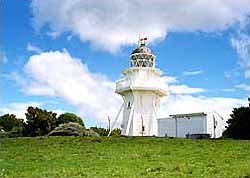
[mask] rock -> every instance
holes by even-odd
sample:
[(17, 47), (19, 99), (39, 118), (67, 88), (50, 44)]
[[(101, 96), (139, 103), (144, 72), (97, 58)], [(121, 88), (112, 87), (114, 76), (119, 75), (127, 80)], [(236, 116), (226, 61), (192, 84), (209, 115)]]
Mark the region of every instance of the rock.
[(0, 128), (0, 133), (5, 133), (5, 132), (3, 128)]
[(93, 136), (97, 137), (100, 135), (93, 130), (91, 129), (86, 129), (84, 135), (87, 136)]
[(48, 136), (81, 136), (85, 135), (85, 133), (86, 129), (81, 125), (77, 123), (72, 122), (68, 122), (70, 123), (61, 124), (48, 134)]

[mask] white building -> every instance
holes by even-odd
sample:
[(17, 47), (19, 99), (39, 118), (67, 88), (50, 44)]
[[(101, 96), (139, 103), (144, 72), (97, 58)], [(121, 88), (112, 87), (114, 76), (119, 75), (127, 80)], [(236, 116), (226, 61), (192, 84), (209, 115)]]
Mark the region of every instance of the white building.
[(131, 62), (130, 68), (124, 70), (123, 72), (124, 78), (116, 82), (116, 93), (122, 96), (124, 102), (123, 103), (116, 118), (117, 119), (120, 113), (123, 113), (123, 118), (121, 127), (122, 129), (122, 135), (131, 136), (150, 136), (157, 135), (158, 130), (157, 125), (157, 111), (160, 105), (160, 98), (166, 95), (166, 92), (159, 86), (162, 86), (160, 78), (162, 73), (159, 69), (155, 68), (155, 56), (151, 49), (147, 48), (145, 43), (147, 39), (141, 39), (139, 44), (137, 48), (130, 54)]
[(225, 130), (226, 122), (219, 114), (215, 113), (206, 114), (204, 113), (191, 113), (189, 114), (180, 114), (172, 115), (171, 114), (169, 118), (162, 118), (158, 119), (158, 136), (162, 136), (186, 138), (187, 135), (196, 134), (208, 134), (213, 138), (217, 138), (222, 136), (222, 132)]
[(141, 39), (137, 48), (133, 50), (130, 56), (131, 60), (129, 68), (124, 70), (123, 73), (124, 78), (116, 82), (116, 93), (122, 96), (123, 100), (123, 104), (121, 106), (110, 130), (109, 136), (121, 113), (123, 117), (121, 126), (122, 130), (122, 135), (129, 136), (159, 136), (180, 137), (184, 138), (188, 135), (195, 134), (208, 134), (213, 138), (221, 137), (226, 125), (226, 121), (216, 113), (212, 114), (199, 113), (183, 114), (172, 115), (168, 118), (161, 118), (157, 120), (157, 111), (160, 106), (160, 98), (167, 95), (163, 88), (161, 81), (161, 70), (155, 68), (155, 56), (151, 49), (146, 46), (145, 39)]

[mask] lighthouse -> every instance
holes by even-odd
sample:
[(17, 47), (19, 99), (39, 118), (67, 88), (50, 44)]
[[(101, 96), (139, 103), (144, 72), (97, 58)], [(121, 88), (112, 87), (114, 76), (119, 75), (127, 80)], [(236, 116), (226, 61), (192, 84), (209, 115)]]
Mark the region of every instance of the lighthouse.
[(147, 38), (144, 38), (139, 40), (138, 46), (134, 49), (130, 55), (130, 67), (124, 70), (123, 73), (124, 78), (116, 82), (116, 93), (122, 96), (123, 99), (123, 103), (118, 113), (118, 116), (121, 112), (123, 116), (121, 125), (122, 131), (122, 135), (129, 136), (152, 136), (157, 135), (157, 112), (160, 106), (160, 98), (166, 95), (166, 91), (162, 87), (161, 82), (161, 78), (162, 72), (155, 67), (155, 63), (156, 57), (152, 50), (146, 46)]

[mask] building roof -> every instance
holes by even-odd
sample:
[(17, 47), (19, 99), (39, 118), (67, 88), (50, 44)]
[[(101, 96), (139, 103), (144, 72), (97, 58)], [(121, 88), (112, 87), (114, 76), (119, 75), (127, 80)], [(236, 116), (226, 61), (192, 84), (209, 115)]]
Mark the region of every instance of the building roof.
[(153, 51), (149, 48), (144, 45), (141, 45), (139, 46), (132, 51), (131, 55), (135, 54), (144, 53), (154, 55)]
[(192, 113), (182, 114), (170, 115), (170, 117), (178, 118), (187, 117), (203, 116), (204, 116), (208, 115), (203, 112), (199, 112), (201, 113)]
[(158, 118), (161, 119), (166, 119), (181, 118), (195, 117), (200, 116), (204, 116), (208, 115), (203, 112), (198, 112), (200, 113), (192, 113), (180, 114), (170, 115), (170, 117), (168, 118)]

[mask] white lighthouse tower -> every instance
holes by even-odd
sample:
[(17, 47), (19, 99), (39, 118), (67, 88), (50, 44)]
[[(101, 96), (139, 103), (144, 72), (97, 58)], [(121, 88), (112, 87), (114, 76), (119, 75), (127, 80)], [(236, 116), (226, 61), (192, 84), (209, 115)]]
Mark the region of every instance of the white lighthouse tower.
[(123, 118), (121, 127), (122, 129), (122, 135), (131, 136), (150, 136), (157, 135), (157, 111), (160, 105), (160, 98), (166, 95), (166, 91), (161, 88), (161, 82), (160, 78), (162, 73), (159, 69), (155, 68), (155, 56), (151, 49), (146, 46), (146, 38), (139, 40), (138, 48), (134, 49), (130, 56), (131, 60), (130, 68), (124, 70), (123, 72), (124, 78), (116, 82), (116, 93), (120, 94), (123, 98), (123, 104), (118, 114), (123, 111)]

